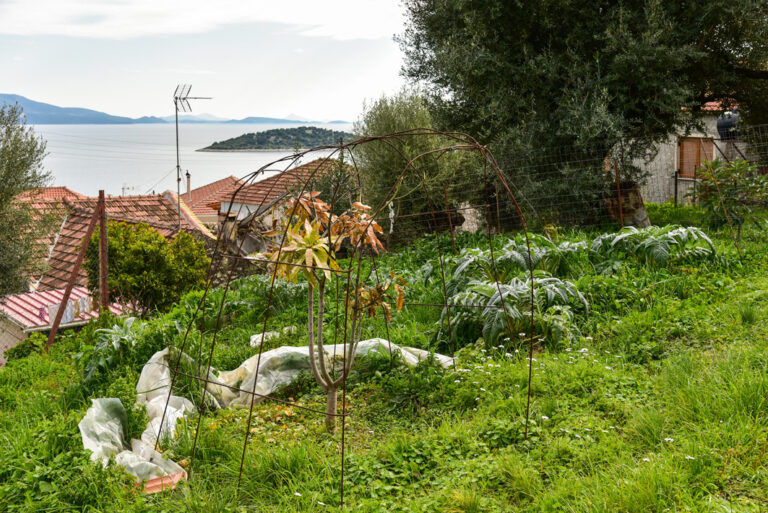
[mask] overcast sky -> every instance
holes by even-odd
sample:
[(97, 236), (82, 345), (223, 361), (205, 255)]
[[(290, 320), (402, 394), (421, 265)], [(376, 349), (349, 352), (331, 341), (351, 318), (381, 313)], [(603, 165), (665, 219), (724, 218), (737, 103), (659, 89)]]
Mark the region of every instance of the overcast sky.
[(313, 120), (341, 119), (351, 121), (359, 114), (363, 100), (396, 91), (404, 82), (399, 73), (403, 57), (392, 36), (403, 31), (403, 15), (399, 0), (205, 0), (0, 0), (0, 93), (10, 93), (61, 106), (90, 108), (123, 116), (168, 115), (173, 112), (171, 97), (177, 83), (191, 82), (193, 95), (211, 96), (215, 99), (193, 104), (194, 111), (228, 117), (260, 116), (283, 117), (294, 114)]

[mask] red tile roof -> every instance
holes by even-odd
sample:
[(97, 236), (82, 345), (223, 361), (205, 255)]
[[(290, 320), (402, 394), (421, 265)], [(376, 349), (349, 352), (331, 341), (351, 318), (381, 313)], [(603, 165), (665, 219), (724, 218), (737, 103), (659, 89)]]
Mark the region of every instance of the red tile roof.
[[(34, 330), (50, 326), (52, 320), (49, 315), (48, 306), (61, 303), (64, 293), (64, 288), (42, 292), (31, 292), (6, 296), (0, 302), (0, 312), (24, 330)], [(73, 287), (70, 297), (71, 300), (90, 297), (88, 290), (84, 287)], [(78, 323), (84, 323), (99, 315), (96, 311), (81, 313), (71, 324)], [(118, 316), (123, 313), (122, 307), (117, 303), (110, 305), (110, 311)]]
[(241, 184), (241, 180), (234, 176), (230, 176), (197, 188), (190, 191), (191, 199), (186, 194), (182, 196), (195, 214), (199, 216), (214, 216), (218, 214), (218, 210), (209, 206), (209, 203), (216, 200), (219, 196), (231, 195)]
[(86, 196), (80, 193), (73, 191), (66, 187), (62, 186), (58, 186), (54, 187), (44, 187), (25, 191), (18, 196), (19, 200), (32, 202), (43, 201), (60, 201), (66, 199), (73, 199), (86, 198)]
[(233, 201), (232, 191), (217, 196), (209, 205), (217, 210), (221, 208), (221, 204), (231, 202), (257, 206), (259, 210), (269, 207), (292, 189), (301, 187), (310, 178), (317, 179), (337, 164), (335, 159), (326, 159), (320, 158), (246, 186), (239, 191)]
[[(47, 271), (37, 280), (36, 290), (51, 290), (64, 288), (68, 282), (83, 239), (86, 233), (89, 222), (97, 205), (97, 198), (79, 198), (77, 199), (66, 199), (62, 202), (68, 210), (59, 230), (52, 238), (52, 246), (47, 262)], [(143, 222), (158, 230), (164, 237), (173, 237), (178, 231), (178, 222), (176, 198), (171, 192), (157, 195), (119, 196), (106, 198), (107, 219), (137, 224)], [(207, 237), (214, 238), (210, 232), (182, 201), (182, 212), (181, 225), (183, 230), (190, 232), (198, 232)], [(76, 282), (77, 286), (84, 286), (88, 283), (85, 270), (81, 268)]]

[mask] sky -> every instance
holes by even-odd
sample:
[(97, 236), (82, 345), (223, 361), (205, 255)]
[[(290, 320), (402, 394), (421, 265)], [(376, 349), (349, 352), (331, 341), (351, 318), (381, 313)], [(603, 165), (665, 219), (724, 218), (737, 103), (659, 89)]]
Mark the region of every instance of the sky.
[(178, 83), (191, 83), (193, 96), (212, 96), (213, 100), (199, 100), (192, 105), (195, 114), (207, 113), (228, 118), (252, 116), (284, 117), (297, 116), (309, 120), (354, 120), (361, 112), (363, 101), (395, 92), (405, 83), (399, 73), (403, 56), (393, 36), (403, 31), (404, 19), (400, 0), (185, 0), (0, 0), (0, 93), (16, 94), (58, 106), (89, 108), (121, 116), (165, 116), (173, 113), (172, 93)]

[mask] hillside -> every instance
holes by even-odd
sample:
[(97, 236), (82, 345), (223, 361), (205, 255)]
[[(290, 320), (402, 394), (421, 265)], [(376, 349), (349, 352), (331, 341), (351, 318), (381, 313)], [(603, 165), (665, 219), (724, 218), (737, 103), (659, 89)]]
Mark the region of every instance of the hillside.
[(296, 128), (285, 128), (273, 129), (255, 133), (249, 133), (223, 141), (214, 143), (200, 151), (236, 151), (259, 150), (292, 150), (297, 147), (304, 148), (309, 148), (317, 146), (337, 144), (340, 138), (350, 140), (355, 136), (345, 132), (309, 126), (303, 126)]
[[(346, 451), (340, 454), (341, 433), (326, 434), (321, 416), (304, 408), (323, 408), (324, 393), (307, 374), (269, 400), (254, 406), (252, 422), (248, 423), (248, 408), (205, 410), (177, 423), (174, 439), (162, 441), (163, 455), (193, 472), (178, 490), (152, 495), (139, 494), (120, 466), (92, 463), (77, 428), (93, 398), (119, 397), (127, 409), (126, 438), (139, 437), (147, 422), (145, 407), (136, 403), (136, 385), (146, 360), (157, 350), (183, 343), (185, 328), (203, 292), (190, 293), (168, 314), (106, 331), (95, 331), (96, 325), (63, 333), (48, 355), (27, 347), (0, 370), (0, 503), (8, 512), (67, 511), (256, 511), (283, 512), (338, 511), (342, 454), (344, 458), (344, 509), (368, 512), (535, 512), (763, 511), (768, 500), (766, 423), (768, 383), (768, 286), (765, 236), (751, 229), (744, 234), (741, 264), (726, 230), (710, 232), (718, 252), (716, 258), (680, 247), (664, 264), (653, 264), (644, 256), (615, 255), (601, 271), (588, 247), (600, 233), (571, 231), (559, 235), (560, 260), (541, 263), (581, 292), (590, 309), (573, 304), (541, 312), (561, 332), (551, 340), (543, 333), (532, 360), (531, 427), (527, 441), (524, 437), (528, 375), (527, 345), (514, 328), (510, 337), (483, 344), (485, 333), (474, 314), (454, 317), (457, 366), (447, 370), (428, 362), (411, 369), (385, 358), (361, 360), (346, 389)], [(215, 369), (231, 369), (255, 354), (248, 337), (260, 331), (269, 308), (271, 329), (298, 325), (298, 332), (267, 341), (264, 348), (306, 344), (306, 284), (280, 281), (268, 307), (269, 278), (256, 275), (233, 282), (222, 309), (223, 290), (214, 290), (189, 338), (188, 354), (206, 361), (218, 315), (224, 314), (212, 359)], [(395, 343), (446, 352), (450, 349), (440, 310), (411, 305), (443, 302), (436, 239), (431, 236), (379, 257), (379, 271), (386, 276), (392, 270), (408, 278), (405, 307), (387, 324), (381, 315), (366, 322), (364, 338), (387, 335)], [(484, 259), (484, 236), (463, 234), (456, 239), (458, 255), (447, 257), (445, 275), (482, 281), (483, 269), (461, 264), (468, 258)], [(177, 382), (178, 393), (199, 400), (199, 387)], [(240, 492), (237, 487), (245, 431), (249, 436)], [(516, 242), (516, 233), (494, 237), (500, 251)], [(533, 239), (541, 252), (549, 244), (540, 236)], [(451, 238), (444, 233), (439, 244), (450, 248)], [(550, 299), (537, 298), (542, 310)]]
[(27, 122), (31, 124), (134, 124), (145, 123), (153, 124), (166, 122), (158, 117), (145, 116), (140, 118), (131, 118), (111, 115), (95, 110), (80, 108), (61, 107), (41, 102), (34, 101), (19, 95), (11, 94), (0, 94), (0, 104), (11, 104), (18, 103), (23, 109)]

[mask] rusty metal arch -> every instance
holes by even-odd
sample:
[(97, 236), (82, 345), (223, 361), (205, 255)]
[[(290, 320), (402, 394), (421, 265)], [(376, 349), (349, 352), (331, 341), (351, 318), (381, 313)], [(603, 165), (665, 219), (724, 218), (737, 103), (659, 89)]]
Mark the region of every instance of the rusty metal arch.
[[(385, 135), (365, 137), (349, 142), (315, 147), (286, 156), (269, 163), (244, 177), (230, 198), (225, 218), (242, 213), (242, 204), (236, 213), (233, 208), (245, 188), (265, 177), (267, 171), (276, 166), (283, 166), (286, 172), (307, 155), (323, 153), (322, 161), (301, 184), (299, 195), (304, 193), (319, 170), (339, 154), (351, 155), (352, 168), (359, 181), (359, 170), (354, 154), (356, 148), (376, 142), (387, 145), (402, 156), (404, 164), (402, 170), (383, 200), (372, 208), (371, 224), (392, 199), (398, 187), (409, 172), (413, 172), (420, 160), (430, 156), (441, 156), (451, 152), (469, 152), (478, 155), (483, 163), (483, 178), (486, 184), (493, 182), (501, 185), (518, 216), (521, 229), (525, 236), (530, 284), (530, 324), (528, 340), (528, 381), (526, 405), (525, 437), (528, 437), (533, 367), (535, 297), (534, 274), (527, 219), (491, 151), (468, 134), (420, 128)], [(283, 403), (310, 412), (326, 415), (326, 412), (255, 392), (264, 344), (259, 345), (256, 373), (252, 391), (211, 381), (208, 377), (210, 371), (223, 309), (237, 262), (243, 258), (240, 254), (245, 238), (233, 252), (225, 252), (225, 230), (219, 229), (203, 293), (186, 328), (175, 362), (168, 361), (171, 368), (171, 381), (159, 430), (161, 433), (171, 395), (178, 375), (182, 375), (199, 381), (203, 389), (202, 402), (205, 398), (205, 387), (209, 384), (217, 384), (235, 391), (244, 392), (251, 396), (247, 425), (244, 433), (238, 480), (238, 491), (240, 488), (252, 417), (256, 397)], [(226, 267), (222, 298), (217, 314), (205, 371), (201, 376), (183, 372), (179, 368), (189, 335), (206, 303), (215, 274)], [(406, 155), (393, 143), (411, 138), (436, 136), (445, 139), (449, 144), (412, 156)], [(353, 248), (347, 270), (334, 271), (334, 276), (346, 276), (346, 294), (360, 284), (360, 265), (353, 280), (355, 255), (362, 259), (362, 239)], [(350, 414), (345, 411), (346, 383), (344, 379), (342, 393), (342, 410), (337, 415), (341, 420), (341, 457), (340, 504), (344, 504), (344, 476), (346, 417)], [(262, 332), (267, 332), (277, 273), (273, 265)], [(200, 407), (188, 470), (191, 479), (201, 420), (204, 409)], [(489, 225), (487, 231), (496, 288), (501, 293), (493, 246), (493, 235)], [(430, 305), (452, 308), (445, 293), (445, 278), (442, 250), (439, 244), (439, 235), (436, 231), (445, 305)], [(277, 258), (285, 245), (287, 229), (294, 212), (282, 232)], [(350, 301), (346, 301), (344, 319), (345, 334), (349, 320), (348, 310)], [(423, 215), (438, 213), (429, 198), (430, 210)], [(203, 358), (201, 342), (197, 361), (199, 366)], [(265, 206), (266, 197), (255, 211), (260, 212)], [(247, 222), (252, 224), (258, 216), (250, 215)], [(276, 201), (284, 200), (289, 193), (283, 193)], [(502, 308), (508, 322), (509, 316), (502, 301)], [(378, 271), (372, 256), (373, 265), (378, 279)], [(345, 337), (344, 364), (347, 359)], [(450, 314), (448, 320), (450, 332)]]

